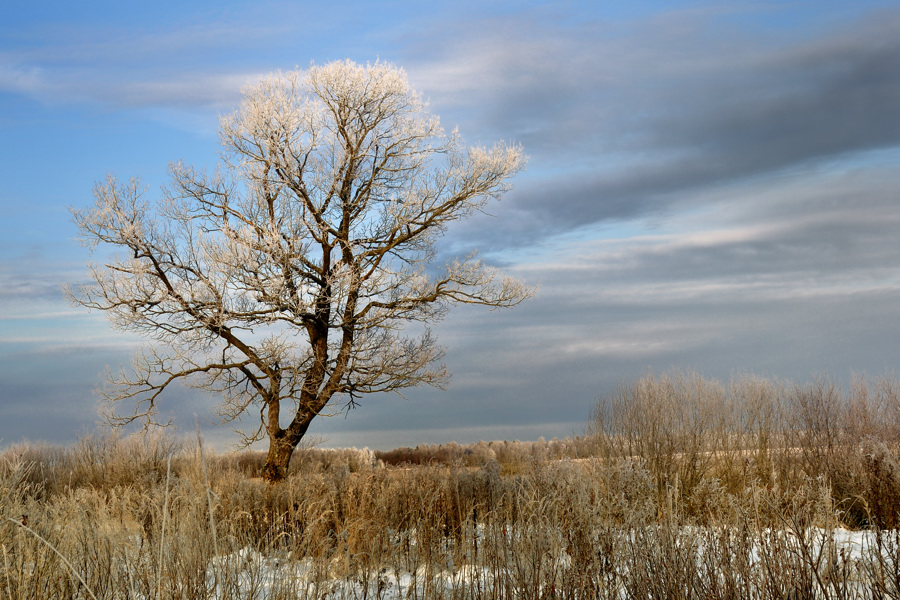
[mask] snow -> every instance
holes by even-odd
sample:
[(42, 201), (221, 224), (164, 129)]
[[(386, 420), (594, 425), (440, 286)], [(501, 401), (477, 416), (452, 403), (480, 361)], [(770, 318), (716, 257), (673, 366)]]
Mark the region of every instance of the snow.
[[(288, 554), (279, 557), (266, 556), (250, 548), (244, 548), (234, 553), (220, 557), (211, 564), (207, 574), (216, 599), (236, 596), (264, 600), (285, 595), (302, 598), (378, 598), (384, 600), (399, 600), (403, 598), (452, 594), (454, 590), (496, 590), (498, 586), (507, 585), (514, 579), (508, 571), (497, 571), (501, 567), (465, 564), (456, 566), (450, 559), (440, 568), (419, 568), (415, 572), (383, 568), (376, 572), (355, 571), (343, 561), (330, 564), (315, 563), (310, 559), (295, 560)], [(855, 564), (877, 555), (878, 547), (875, 533), (864, 531), (809, 529), (807, 537), (818, 552), (830, 534), (835, 553), (848, 564)], [(564, 553), (556, 559), (557, 573), (571, 569), (571, 558)], [(885, 564), (893, 564), (893, 557), (884, 555)], [(759, 552), (754, 552), (753, 561), (760, 561)]]

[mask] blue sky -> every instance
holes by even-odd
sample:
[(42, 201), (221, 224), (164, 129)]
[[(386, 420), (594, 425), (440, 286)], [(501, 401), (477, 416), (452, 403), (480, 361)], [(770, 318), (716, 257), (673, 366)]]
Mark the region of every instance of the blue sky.
[[(531, 160), (511, 193), (484, 214), (450, 229), (440, 248), (445, 256), (478, 248), (487, 260), (540, 287), (537, 297), (511, 311), (457, 310), (436, 328), (455, 379), (448, 391), (412, 390), (406, 399), (374, 397), (347, 416), (322, 420), (310, 429), (329, 444), (384, 448), (421, 443), (566, 436), (581, 431), (597, 397), (644, 373), (686, 369), (722, 379), (744, 372), (804, 382), (825, 372), (846, 383), (853, 373), (890, 374), (897, 368), (900, 324), (900, 5), (894, 2), (817, 2), (354, 2), (32, 3), (3, 8), (0, 24), (0, 410), (0, 445), (27, 439), (68, 443), (93, 427), (100, 372), (125, 364), (141, 340), (110, 330), (103, 317), (66, 304), (59, 285), (85, 280), (88, 252), (77, 244), (68, 209), (92, 203), (92, 186), (107, 175), (140, 176), (154, 189), (165, 183), (168, 163), (179, 160), (212, 168), (217, 160), (217, 120), (239, 104), (241, 88), (268, 72), (347, 58), (362, 62), (383, 59), (402, 67), (448, 129), (456, 125), (469, 143), (522, 142)], [(223, 448), (235, 438), (212, 424), (212, 398), (178, 390), (163, 405), (189, 430), (197, 413), (211, 439)]]

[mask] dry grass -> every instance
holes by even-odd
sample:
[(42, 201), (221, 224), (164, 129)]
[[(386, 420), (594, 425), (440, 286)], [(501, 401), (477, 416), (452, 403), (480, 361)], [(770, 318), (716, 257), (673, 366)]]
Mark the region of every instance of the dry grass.
[[(845, 394), (825, 380), (803, 387), (745, 377), (727, 386), (690, 376), (642, 379), (601, 402), (593, 426), (593, 460), (553, 460), (549, 442), (503, 455), (500, 443), (472, 446), (482, 459), (404, 468), (385, 467), (368, 451), (302, 450), (283, 485), (269, 486), (252, 477), (260, 458), (252, 453), (201, 457), (197, 446), (162, 436), (140, 439), (93, 436), (68, 449), (32, 446), (11, 447), (0, 456), (0, 597), (19, 600), (69, 598), (256, 598), (395, 597), (402, 583), (410, 598), (900, 598), (900, 542), (896, 529), (900, 492), (897, 465), (897, 386), (892, 380), (859, 381)], [(834, 531), (845, 526), (872, 528), (872, 547), (851, 557), (833, 538)], [(588, 438), (556, 444), (586, 453)]]
[(863, 527), (897, 528), (900, 501), (900, 467), (896, 461), (900, 447), (900, 384), (892, 378), (880, 378), (869, 382), (857, 377), (846, 394), (833, 382), (824, 378), (804, 385), (747, 377), (739, 378), (726, 385), (694, 375), (649, 377), (621, 386), (617, 393), (599, 401), (590, 426), (596, 442), (596, 454), (608, 463), (623, 459), (638, 460), (653, 477), (659, 499), (674, 491), (685, 501), (700, 495), (709, 481), (715, 481), (733, 495), (758, 487), (787, 494), (807, 486), (809, 481), (826, 481), (845, 525), (856, 528)]

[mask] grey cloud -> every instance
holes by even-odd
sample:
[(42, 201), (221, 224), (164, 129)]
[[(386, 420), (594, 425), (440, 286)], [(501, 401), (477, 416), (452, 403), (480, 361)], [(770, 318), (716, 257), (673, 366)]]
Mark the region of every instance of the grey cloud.
[[(896, 277), (896, 265), (900, 263), (900, 247), (895, 242), (900, 222), (896, 192), (900, 177), (888, 175), (879, 182), (879, 170), (866, 170), (870, 177), (870, 182), (863, 177), (845, 182), (825, 177), (805, 193), (792, 185), (768, 199), (769, 205), (744, 195), (745, 204), (735, 217), (743, 222), (725, 224), (724, 239), (717, 242), (667, 246), (645, 252), (638, 250), (632, 258), (638, 262), (650, 258), (656, 266), (652, 274), (671, 280), (703, 273), (706, 277), (764, 275), (770, 277), (802, 277), (817, 281), (835, 279), (864, 281)], [(728, 239), (728, 227), (737, 226), (738, 239)], [(740, 225), (747, 225), (752, 232), (744, 237), (740, 236)]]
[(675, 109), (650, 120), (648, 142), (655, 148), (672, 148), (706, 158), (712, 169), (703, 179), (717, 175), (731, 177), (776, 169), (803, 161), (855, 151), (895, 145), (900, 141), (900, 113), (895, 109), (900, 101), (900, 66), (895, 58), (900, 52), (900, 40), (896, 35), (900, 16), (875, 26), (869, 24), (855, 29), (852, 36), (847, 34), (773, 52), (758, 64), (742, 65), (739, 57), (732, 57), (733, 65), (723, 62), (721, 71), (695, 80), (688, 78), (680, 88), (668, 89), (658, 103), (671, 102)]
[[(847, 169), (812, 177), (806, 171), (763, 184), (736, 184), (705, 192), (692, 207), (702, 209), (671, 215), (658, 231), (617, 239), (611, 236), (572, 245), (559, 253), (545, 252), (543, 261), (512, 268), (515, 274), (542, 286), (537, 297), (517, 308), (507, 322), (493, 314), (467, 312), (461, 322), (448, 320), (437, 332), (447, 336), (451, 368), (459, 374), (460, 392), (492, 398), (488, 418), (514, 410), (521, 398), (529, 398), (547, 419), (585, 414), (596, 397), (611, 390), (620, 380), (635, 378), (650, 369), (659, 372), (676, 368), (701, 369), (704, 374), (723, 379), (742, 371), (801, 380), (826, 371), (845, 381), (853, 370), (879, 375), (896, 368), (896, 336), (900, 335), (895, 304), (900, 293), (897, 192), (900, 180), (892, 163), (878, 167)], [(503, 385), (492, 389), (487, 384), (495, 376)]]
[[(561, 295), (558, 301), (576, 305), (598, 301), (637, 304), (656, 303), (660, 297), (690, 302), (784, 301), (790, 298), (829, 296), (839, 289), (854, 291), (896, 290), (900, 294), (900, 276), (895, 265), (900, 264), (900, 249), (895, 240), (900, 221), (895, 192), (900, 180), (892, 168), (869, 168), (852, 176), (837, 174), (816, 178), (802, 177), (783, 179), (779, 185), (724, 187), (697, 202), (705, 210), (670, 216), (656, 233), (649, 229), (644, 235), (617, 239), (614, 235), (574, 245), (552, 258), (550, 263), (521, 268), (522, 276), (543, 286), (545, 293)], [(594, 294), (578, 294), (581, 285), (598, 287)]]
[[(31, 233), (21, 225), (19, 229), (9, 228), (7, 235), (8, 239), (0, 244), (0, 301), (9, 302), (39, 302), (52, 301), (61, 302), (64, 306), (61, 284), (65, 282), (77, 282), (86, 276), (86, 268), (82, 259), (87, 257), (77, 247), (73, 241), (60, 240), (52, 233)], [(19, 225), (23, 222), (17, 218), (12, 224)], [(17, 236), (27, 236), (27, 241), (21, 241)], [(52, 227), (46, 228), (52, 231)]]
[(27, 302), (61, 300), (63, 295), (60, 283), (66, 275), (72, 275), (72, 270), (55, 269), (44, 261), (23, 259), (19, 257), (4, 257), (0, 262), (0, 301), (10, 302), (17, 301), (29, 301)]
[[(367, 398), (362, 408), (348, 415), (316, 424), (316, 434), (337, 433), (345, 443), (360, 445), (383, 430), (391, 433), (381, 447), (401, 445), (403, 439), (423, 441), (456, 439), (463, 442), (463, 430), (471, 427), (480, 439), (516, 438), (508, 429), (530, 423), (546, 423), (542, 431), (534, 429), (531, 437), (580, 433), (597, 398), (614, 390), (619, 383), (652, 371), (658, 373), (676, 369), (699, 370), (705, 375), (725, 380), (741, 371), (800, 380), (826, 371), (845, 381), (853, 370), (879, 375), (894, 367), (894, 341), (899, 333), (895, 318), (896, 290), (771, 300), (710, 293), (705, 299), (671, 297), (662, 293), (640, 305), (603, 296), (603, 281), (582, 282), (574, 292), (586, 297), (584, 302), (565, 301), (565, 294), (541, 294), (508, 320), (494, 318), (498, 315), (453, 315), (437, 331), (449, 348), (447, 363), (456, 375), (450, 391), (411, 390), (408, 402), (392, 398)], [(420, 429), (423, 423), (438, 423), (449, 430), (440, 435)], [(536, 330), (521, 324), (530, 322), (542, 323)]]
[[(517, 191), (493, 211), (505, 224), (500, 236), (491, 220), (459, 230), (466, 240), (488, 248), (524, 244), (591, 223), (632, 218), (667, 209), (673, 201), (707, 187), (843, 158), (858, 152), (900, 145), (900, 39), (896, 36), (900, 13), (886, 12), (807, 39), (777, 40), (736, 36), (737, 40), (711, 32), (715, 22), (699, 21), (668, 28), (666, 18), (638, 27), (631, 34), (614, 38), (597, 24), (544, 30), (529, 22), (491, 32), (480, 30), (445, 47), (445, 52), (414, 67), (413, 76), (437, 91), (436, 107), (448, 106), (452, 117), (455, 104), (463, 102), (482, 115), (467, 127), (486, 136), (504, 135), (524, 142), (535, 174), (519, 178)], [(472, 36), (482, 39), (467, 50)]]
[(15, 299), (19, 299), (32, 301), (37, 300), (51, 300), (60, 299), (62, 295), (60, 286), (58, 281), (50, 281), (44, 278), (31, 278), (24, 275), (11, 275), (0, 272), (0, 300), (9, 301)]
[[(72, 443), (81, 435), (94, 429), (101, 421), (96, 390), (103, 382), (102, 375), (107, 367), (113, 370), (128, 364), (128, 358), (135, 345), (133, 337), (124, 341), (119, 337), (110, 339), (108, 331), (104, 337), (92, 341), (83, 335), (76, 340), (56, 339), (9, 342), (0, 338), (0, 354), (4, 367), (0, 374), (0, 442), (7, 444), (21, 441), (23, 433), (34, 440), (62, 444)], [(214, 420), (211, 397), (179, 388), (169, 392), (160, 407), (161, 420), (175, 415), (179, 429), (191, 431), (196, 414), (202, 425), (209, 426)]]

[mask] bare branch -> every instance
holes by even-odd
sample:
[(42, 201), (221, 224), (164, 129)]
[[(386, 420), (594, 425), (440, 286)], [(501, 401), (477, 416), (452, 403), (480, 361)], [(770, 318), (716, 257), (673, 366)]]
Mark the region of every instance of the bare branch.
[(258, 408), (261, 422), (244, 441), (270, 437), (269, 477), (276, 479), (314, 417), (356, 405), (366, 393), (401, 391), (419, 385), (446, 386), (449, 375), (440, 362), (443, 352), (427, 329), (419, 336), (404, 335), (408, 322), (437, 323), (453, 304), (479, 304), (494, 308), (515, 306), (535, 291), (487, 267), (473, 255), (450, 263), (438, 277), (427, 276), (437, 240), (451, 222), (468, 217), (510, 189), (508, 182), (526, 163), (521, 146), (500, 144), (490, 148), (466, 148), (455, 131), (448, 135), (407, 82), (403, 70), (382, 62), (363, 66), (344, 61), (268, 77), (246, 91), (242, 107), (220, 122), (224, 164), (210, 175), (178, 162), (170, 166), (171, 182), (160, 199), (151, 201), (139, 180), (121, 183), (111, 176), (96, 186), (94, 206), (72, 212), (85, 245), (108, 244), (122, 252), (102, 266), (90, 266), (91, 284), (68, 289), (72, 302), (107, 313), (115, 327), (144, 335), (154, 343), (136, 356), (130, 370), (111, 377), (105, 396), (112, 405), (129, 404), (135, 409), (116, 422), (153, 421), (161, 395), (177, 381), (220, 395), (222, 419), (233, 422)]

